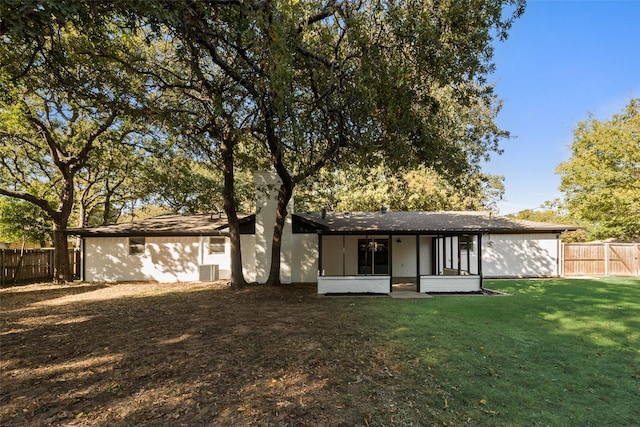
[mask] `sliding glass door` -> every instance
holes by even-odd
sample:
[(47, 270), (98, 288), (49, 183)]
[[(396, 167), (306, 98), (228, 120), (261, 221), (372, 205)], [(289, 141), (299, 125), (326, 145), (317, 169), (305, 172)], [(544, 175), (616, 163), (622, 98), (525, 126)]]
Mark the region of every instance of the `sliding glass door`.
[(363, 275), (389, 275), (389, 239), (358, 239), (358, 274)]

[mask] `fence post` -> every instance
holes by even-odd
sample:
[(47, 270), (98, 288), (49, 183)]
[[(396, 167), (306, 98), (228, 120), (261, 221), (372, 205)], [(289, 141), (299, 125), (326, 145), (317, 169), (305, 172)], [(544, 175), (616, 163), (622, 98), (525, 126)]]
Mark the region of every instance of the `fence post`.
[(604, 245), (604, 273), (605, 277), (609, 276), (608, 272), (609, 268), (609, 243), (605, 242)]

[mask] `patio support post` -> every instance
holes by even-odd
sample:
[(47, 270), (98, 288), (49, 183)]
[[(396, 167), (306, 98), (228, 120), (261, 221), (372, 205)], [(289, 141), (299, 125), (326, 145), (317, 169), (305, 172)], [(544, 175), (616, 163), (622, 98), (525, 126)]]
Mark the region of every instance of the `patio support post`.
[(346, 236), (342, 234), (342, 276), (346, 276)]
[(86, 247), (86, 241), (84, 237), (83, 236), (80, 240), (80, 279), (83, 283), (85, 281), (86, 273), (85, 269)]
[[(467, 236), (467, 273), (471, 274), (470, 257), (470, 249), (473, 244), (473, 236), (471, 235), (472, 236)], [(469, 243), (469, 237), (471, 241)]]
[(420, 235), (416, 235), (416, 285), (416, 289), (419, 294), (420, 291)]
[(461, 235), (457, 235), (459, 236), (456, 236), (457, 242), (457, 271), (458, 275), (461, 275), (461, 245), (460, 247), (461, 239)]
[(483, 287), (483, 282), (482, 261), (482, 235), (480, 232), (478, 235), (478, 257), (477, 261), (478, 265), (478, 273), (480, 277), (480, 288), (482, 291)]
[(393, 256), (392, 252), (393, 242), (393, 236), (389, 234), (388, 239), (388, 260), (389, 286), (389, 292), (392, 292), (393, 276)]
[(453, 269), (454, 267), (454, 257), (453, 240), (453, 236), (449, 235), (451, 236), (448, 237), (450, 241), (450, 250), (449, 248), (450, 256), (450, 268)]
[(438, 262), (438, 272), (443, 271), (447, 267), (446, 262), (447, 251), (446, 236), (442, 236), (441, 238), (442, 242), (442, 270), (440, 270), (440, 266)]
[(324, 276), (323, 271), (323, 260), (322, 256), (323, 248), (323, 236), (322, 234), (318, 234), (318, 276)]
[(438, 275), (439, 270), (440, 248), (440, 242), (438, 238), (436, 237), (432, 237), (432, 244), (433, 248), (432, 253), (432, 274), (434, 275)]

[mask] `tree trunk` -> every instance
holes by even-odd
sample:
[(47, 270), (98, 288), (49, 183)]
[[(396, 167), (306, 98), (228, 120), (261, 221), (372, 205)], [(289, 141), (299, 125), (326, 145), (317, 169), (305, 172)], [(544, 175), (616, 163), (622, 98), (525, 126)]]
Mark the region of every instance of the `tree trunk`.
[(230, 285), (234, 288), (238, 289), (247, 285), (243, 272), (240, 237), (239, 224), (236, 210), (234, 194), (234, 167), (233, 163), (234, 157), (234, 142), (230, 138), (224, 138), (221, 147), (221, 151), (223, 163), (224, 184), (223, 195), (224, 210), (228, 221), (229, 226), (231, 258), (231, 274)]
[(104, 202), (104, 208), (102, 214), (102, 225), (106, 225), (110, 224), (111, 206), (111, 195), (108, 189), (107, 190)]
[(72, 172), (65, 171), (63, 175), (65, 179), (59, 207), (59, 210), (52, 215), (53, 225), (54, 259), (53, 279), (55, 283), (64, 283), (73, 280), (69, 259), (67, 235), (66, 233), (69, 219), (73, 208), (75, 191), (74, 184), (74, 176)]
[(278, 201), (276, 215), (276, 221), (273, 234), (271, 253), (271, 260), (269, 276), (267, 280), (266, 284), (271, 285), (280, 285), (281, 254), (282, 238), (287, 213), (287, 206), (293, 194), (294, 183), (290, 175), (283, 164), (281, 156), (276, 156), (274, 165), (279, 176), (282, 182), (278, 195)]
[(53, 235), (54, 249), (54, 258), (53, 281), (56, 283), (64, 283), (72, 280), (70, 265), (69, 260), (67, 239), (66, 232), (66, 224), (60, 224), (56, 222), (54, 225)]

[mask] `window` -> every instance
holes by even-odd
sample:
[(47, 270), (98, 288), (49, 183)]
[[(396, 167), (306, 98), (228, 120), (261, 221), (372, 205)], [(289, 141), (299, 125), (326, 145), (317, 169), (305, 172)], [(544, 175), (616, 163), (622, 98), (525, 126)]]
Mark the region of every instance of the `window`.
[(137, 255), (144, 254), (145, 252), (145, 238), (143, 237), (130, 237), (129, 240), (129, 254), (132, 255)]
[(459, 237), (460, 246), (460, 250), (462, 251), (466, 251), (473, 252), (474, 248), (474, 240), (473, 236), (467, 235), (463, 235)]
[(371, 274), (388, 274), (389, 270), (389, 239), (358, 239), (358, 274), (366, 275)]
[(209, 254), (225, 254), (226, 239), (225, 237), (210, 237), (209, 240)]

